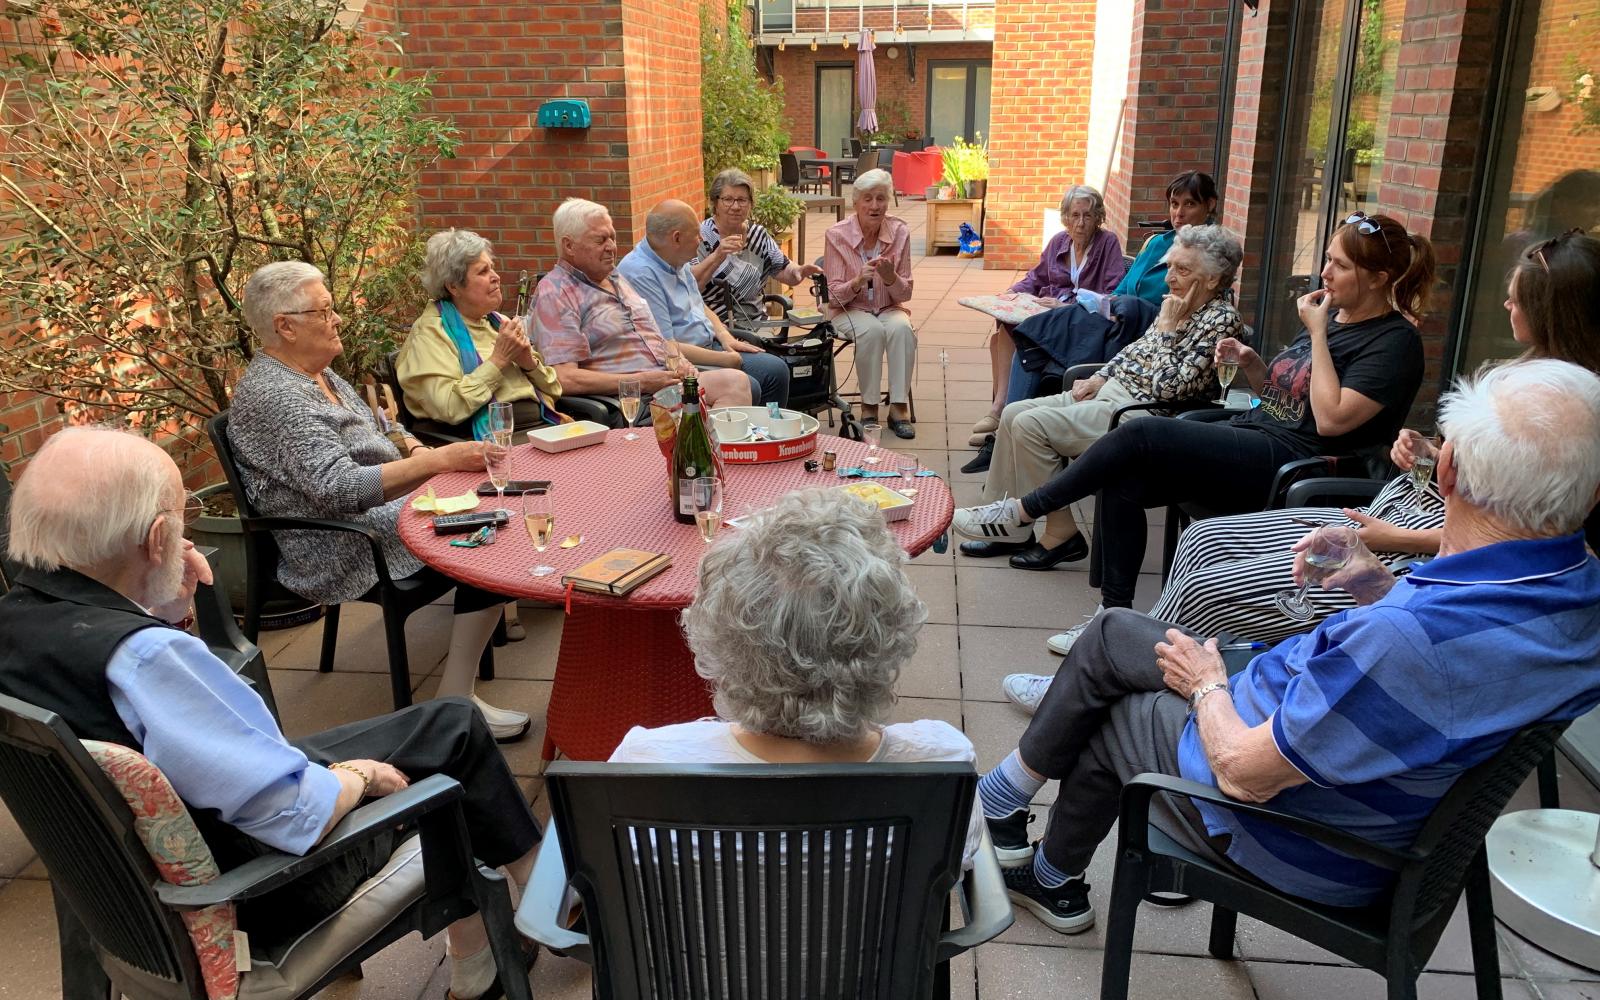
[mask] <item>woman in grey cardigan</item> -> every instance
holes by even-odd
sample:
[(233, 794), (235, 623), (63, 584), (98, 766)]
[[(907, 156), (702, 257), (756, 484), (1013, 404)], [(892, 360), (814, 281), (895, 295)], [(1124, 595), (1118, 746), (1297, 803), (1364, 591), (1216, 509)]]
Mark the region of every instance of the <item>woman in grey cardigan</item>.
[[(262, 514), (350, 519), (377, 531), (383, 537), (384, 555), (393, 577), (423, 577), (441, 593), (455, 587), (455, 613), (449, 651), (437, 696), (471, 696), (500, 742), (522, 738), (530, 726), (528, 714), (490, 706), (472, 693), (476, 667), (507, 598), (458, 583), (421, 564), (404, 546), (397, 534), (398, 514), (407, 494), (438, 472), (483, 469), (483, 442), (461, 442), (434, 449), (417, 447), (403, 459), (349, 384), (327, 367), (341, 353), (340, 322), (321, 271), (302, 262), (279, 262), (258, 269), (245, 285), (243, 311), (261, 347), (233, 392), (229, 434), (241, 476), (254, 505)], [(277, 573), (283, 586), (309, 599), (329, 604), (358, 599), (378, 583), (366, 541), (347, 533), (316, 531), (275, 533), (281, 556)]]

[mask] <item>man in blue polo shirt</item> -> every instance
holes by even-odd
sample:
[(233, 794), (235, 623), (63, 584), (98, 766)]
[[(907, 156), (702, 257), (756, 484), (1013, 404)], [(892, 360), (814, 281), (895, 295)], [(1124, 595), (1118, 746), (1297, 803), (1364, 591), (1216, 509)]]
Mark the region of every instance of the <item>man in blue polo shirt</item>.
[[(1216, 644), (1128, 610), (1102, 613), (1065, 659), (1016, 751), (979, 781), (979, 796), (1013, 899), (1058, 932), (1077, 933), (1094, 924), (1083, 873), (1096, 847), (1116, 822), (1122, 785), (1135, 774), (1160, 771), (1208, 784), (1241, 801), (1264, 802), (1393, 847), (1408, 846), (1435, 805), (1463, 772), (1492, 755), (1520, 728), (1541, 721), (1568, 721), (1600, 703), (1600, 565), (1585, 547), (1581, 525), (1600, 497), (1600, 378), (1574, 364), (1543, 360), (1506, 364), (1445, 394), (1438, 411), (1445, 439), (1436, 474), (1447, 512), (1439, 557), (1398, 581), (1365, 548), (1319, 584), (1349, 591), (1361, 605), (1275, 647), (1229, 679)], [(1191, 852), (1226, 861), (1287, 892), (1332, 905), (1359, 906), (1374, 901), (1391, 881), (1384, 871), (1294, 834), (1202, 803), (1158, 795), (1151, 821)], [(1063, 782), (1037, 850), (1027, 839), (1028, 805), (1048, 778)], [(1303, 575), (1309, 536), (1296, 545)]]
[(775, 402), (784, 407), (788, 402), (790, 374), (786, 361), (732, 335), (714, 314), (708, 313), (689, 264), (699, 252), (698, 219), (688, 203), (668, 199), (655, 207), (646, 218), (646, 237), (618, 263), (618, 270), (646, 301), (664, 338), (677, 342), (684, 357), (698, 367), (740, 368), (750, 377), (754, 402)]

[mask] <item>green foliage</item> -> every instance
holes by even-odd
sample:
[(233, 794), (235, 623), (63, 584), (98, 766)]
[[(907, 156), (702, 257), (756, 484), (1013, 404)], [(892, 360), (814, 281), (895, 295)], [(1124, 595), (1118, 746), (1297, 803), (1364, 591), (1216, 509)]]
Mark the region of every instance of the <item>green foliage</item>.
[[(780, 154), (789, 146), (789, 137), (783, 122), (783, 89), (781, 80), (769, 85), (757, 71), (751, 42), (744, 28), (742, 7), (738, 0), (705, 0), (700, 9), (702, 136), (702, 159), (706, 187), (719, 171), (735, 166), (748, 172), (776, 168)], [(710, 4), (726, 2), (727, 15), (725, 31), (713, 16)]]
[(427, 116), (428, 80), (402, 74), (382, 58), (398, 39), (371, 40), (336, 23), (342, 0), (51, 0), (12, 0), (2, 15), (14, 21), (31, 17), (48, 41), (2, 70), (11, 113), (0, 125), (0, 223), (16, 235), (11, 266), (0, 272), (0, 290), (25, 320), (0, 362), (0, 391), (26, 390), (58, 398), (71, 419), (121, 418), (132, 427), (175, 434), (192, 443), (198, 423), (228, 405), (230, 385), (253, 351), (238, 299), (250, 271), (269, 261), (299, 259), (323, 268), (342, 318), (346, 374), (358, 375), (394, 344), (394, 331), (420, 308), (413, 186), (419, 170), (456, 147), (453, 127)]
[(875, 132), (861, 135), (863, 142), (884, 146), (895, 145), (918, 134), (918, 131), (912, 123), (910, 113), (904, 101), (893, 97), (880, 100), (875, 108), (879, 121), (879, 129)]
[(943, 174), (943, 183), (962, 188), (967, 181), (988, 180), (987, 148), (980, 134), (974, 137), (979, 141), (975, 143), (966, 142), (961, 136), (955, 136), (950, 144), (942, 150)]
[(752, 209), (751, 220), (761, 225), (776, 238), (790, 230), (804, 210), (804, 203), (790, 194), (780, 186), (773, 185), (756, 195)]
[(1393, 74), (1385, 70), (1385, 63), (1390, 52), (1396, 48), (1397, 42), (1384, 39), (1384, 18), (1381, 0), (1363, 0), (1363, 10), (1358, 41), (1358, 52), (1353, 87), (1355, 94), (1374, 95), (1381, 94), (1385, 88), (1393, 84)]

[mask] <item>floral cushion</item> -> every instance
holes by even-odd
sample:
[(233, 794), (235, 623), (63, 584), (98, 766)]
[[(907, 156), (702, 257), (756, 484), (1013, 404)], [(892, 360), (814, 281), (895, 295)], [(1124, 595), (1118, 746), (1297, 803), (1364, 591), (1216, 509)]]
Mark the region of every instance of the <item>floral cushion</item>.
[[(205, 884), (217, 878), (221, 872), (187, 810), (164, 775), (142, 755), (126, 746), (85, 739), (82, 744), (121, 794), (134, 818), (135, 830), (164, 882), (181, 886)], [(231, 902), (180, 913), (190, 935), (210, 1000), (237, 1000), (241, 983), (235, 960), (236, 913)]]

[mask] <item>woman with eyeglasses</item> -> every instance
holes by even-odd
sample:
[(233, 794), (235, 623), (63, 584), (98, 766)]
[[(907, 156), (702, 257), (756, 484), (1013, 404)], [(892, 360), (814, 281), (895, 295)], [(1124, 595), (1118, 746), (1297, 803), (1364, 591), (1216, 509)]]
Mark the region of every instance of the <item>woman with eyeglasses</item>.
[(1127, 422), (1104, 436), (1061, 473), (1028, 495), (956, 511), (952, 527), (966, 537), (1008, 541), (1023, 535), (1034, 520), (1101, 492), (1098, 511), (1104, 548), (1102, 600), (1105, 607), (1131, 607), (1146, 542), (1145, 509), (1192, 501), (1222, 514), (1260, 510), (1281, 464), (1317, 455), (1358, 453), (1387, 445), (1402, 425), (1422, 378), (1424, 359), (1414, 319), (1422, 313), (1434, 281), (1435, 259), (1431, 243), (1388, 217), (1356, 214), (1335, 231), (1326, 250), (1321, 287), (1298, 300), (1305, 330), (1270, 363), (1231, 337), (1217, 342), (1216, 358), (1234, 362), (1260, 397), (1260, 405), (1222, 422), (1154, 418)]
[[(1253, 641), (1275, 642), (1310, 629), (1330, 615), (1356, 606), (1345, 592), (1312, 587), (1305, 596), (1316, 614), (1310, 621), (1293, 621), (1274, 607), (1273, 595), (1293, 586), (1294, 545), (1316, 525), (1341, 524), (1356, 528), (1366, 545), (1391, 568), (1414, 555), (1438, 553), (1444, 516), (1444, 503), (1434, 484), (1418, 490), (1408, 473), (1418, 453), (1436, 455), (1436, 448), (1421, 449), (1425, 440), (1413, 430), (1401, 430), (1391, 455), (1404, 474), (1390, 481), (1365, 509), (1299, 508), (1200, 520), (1188, 528), (1180, 539), (1170, 578), (1149, 616), (1209, 635), (1225, 632)], [(1543, 358), (1567, 361), (1600, 373), (1600, 241), (1574, 232), (1527, 249), (1511, 270), (1505, 304), (1513, 337), (1527, 348), (1518, 360)], [(1018, 674), (1007, 678), (1003, 686), (1012, 700), (1031, 710), (1051, 678)], [(1051, 650), (1065, 655), (1085, 628), (1077, 626), (1046, 641)], [(1584, 527), (1590, 549), (1600, 546), (1600, 507), (1594, 508)]]
[(772, 279), (792, 287), (822, 272), (818, 265), (791, 262), (765, 227), (753, 221), (754, 181), (740, 169), (727, 169), (715, 176), (710, 187), (711, 216), (700, 224), (700, 254), (690, 265), (707, 304), (736, 336), (747, 337), (760, 334), (759, 324), (765, 317), (762, 299), (765, 280)]

